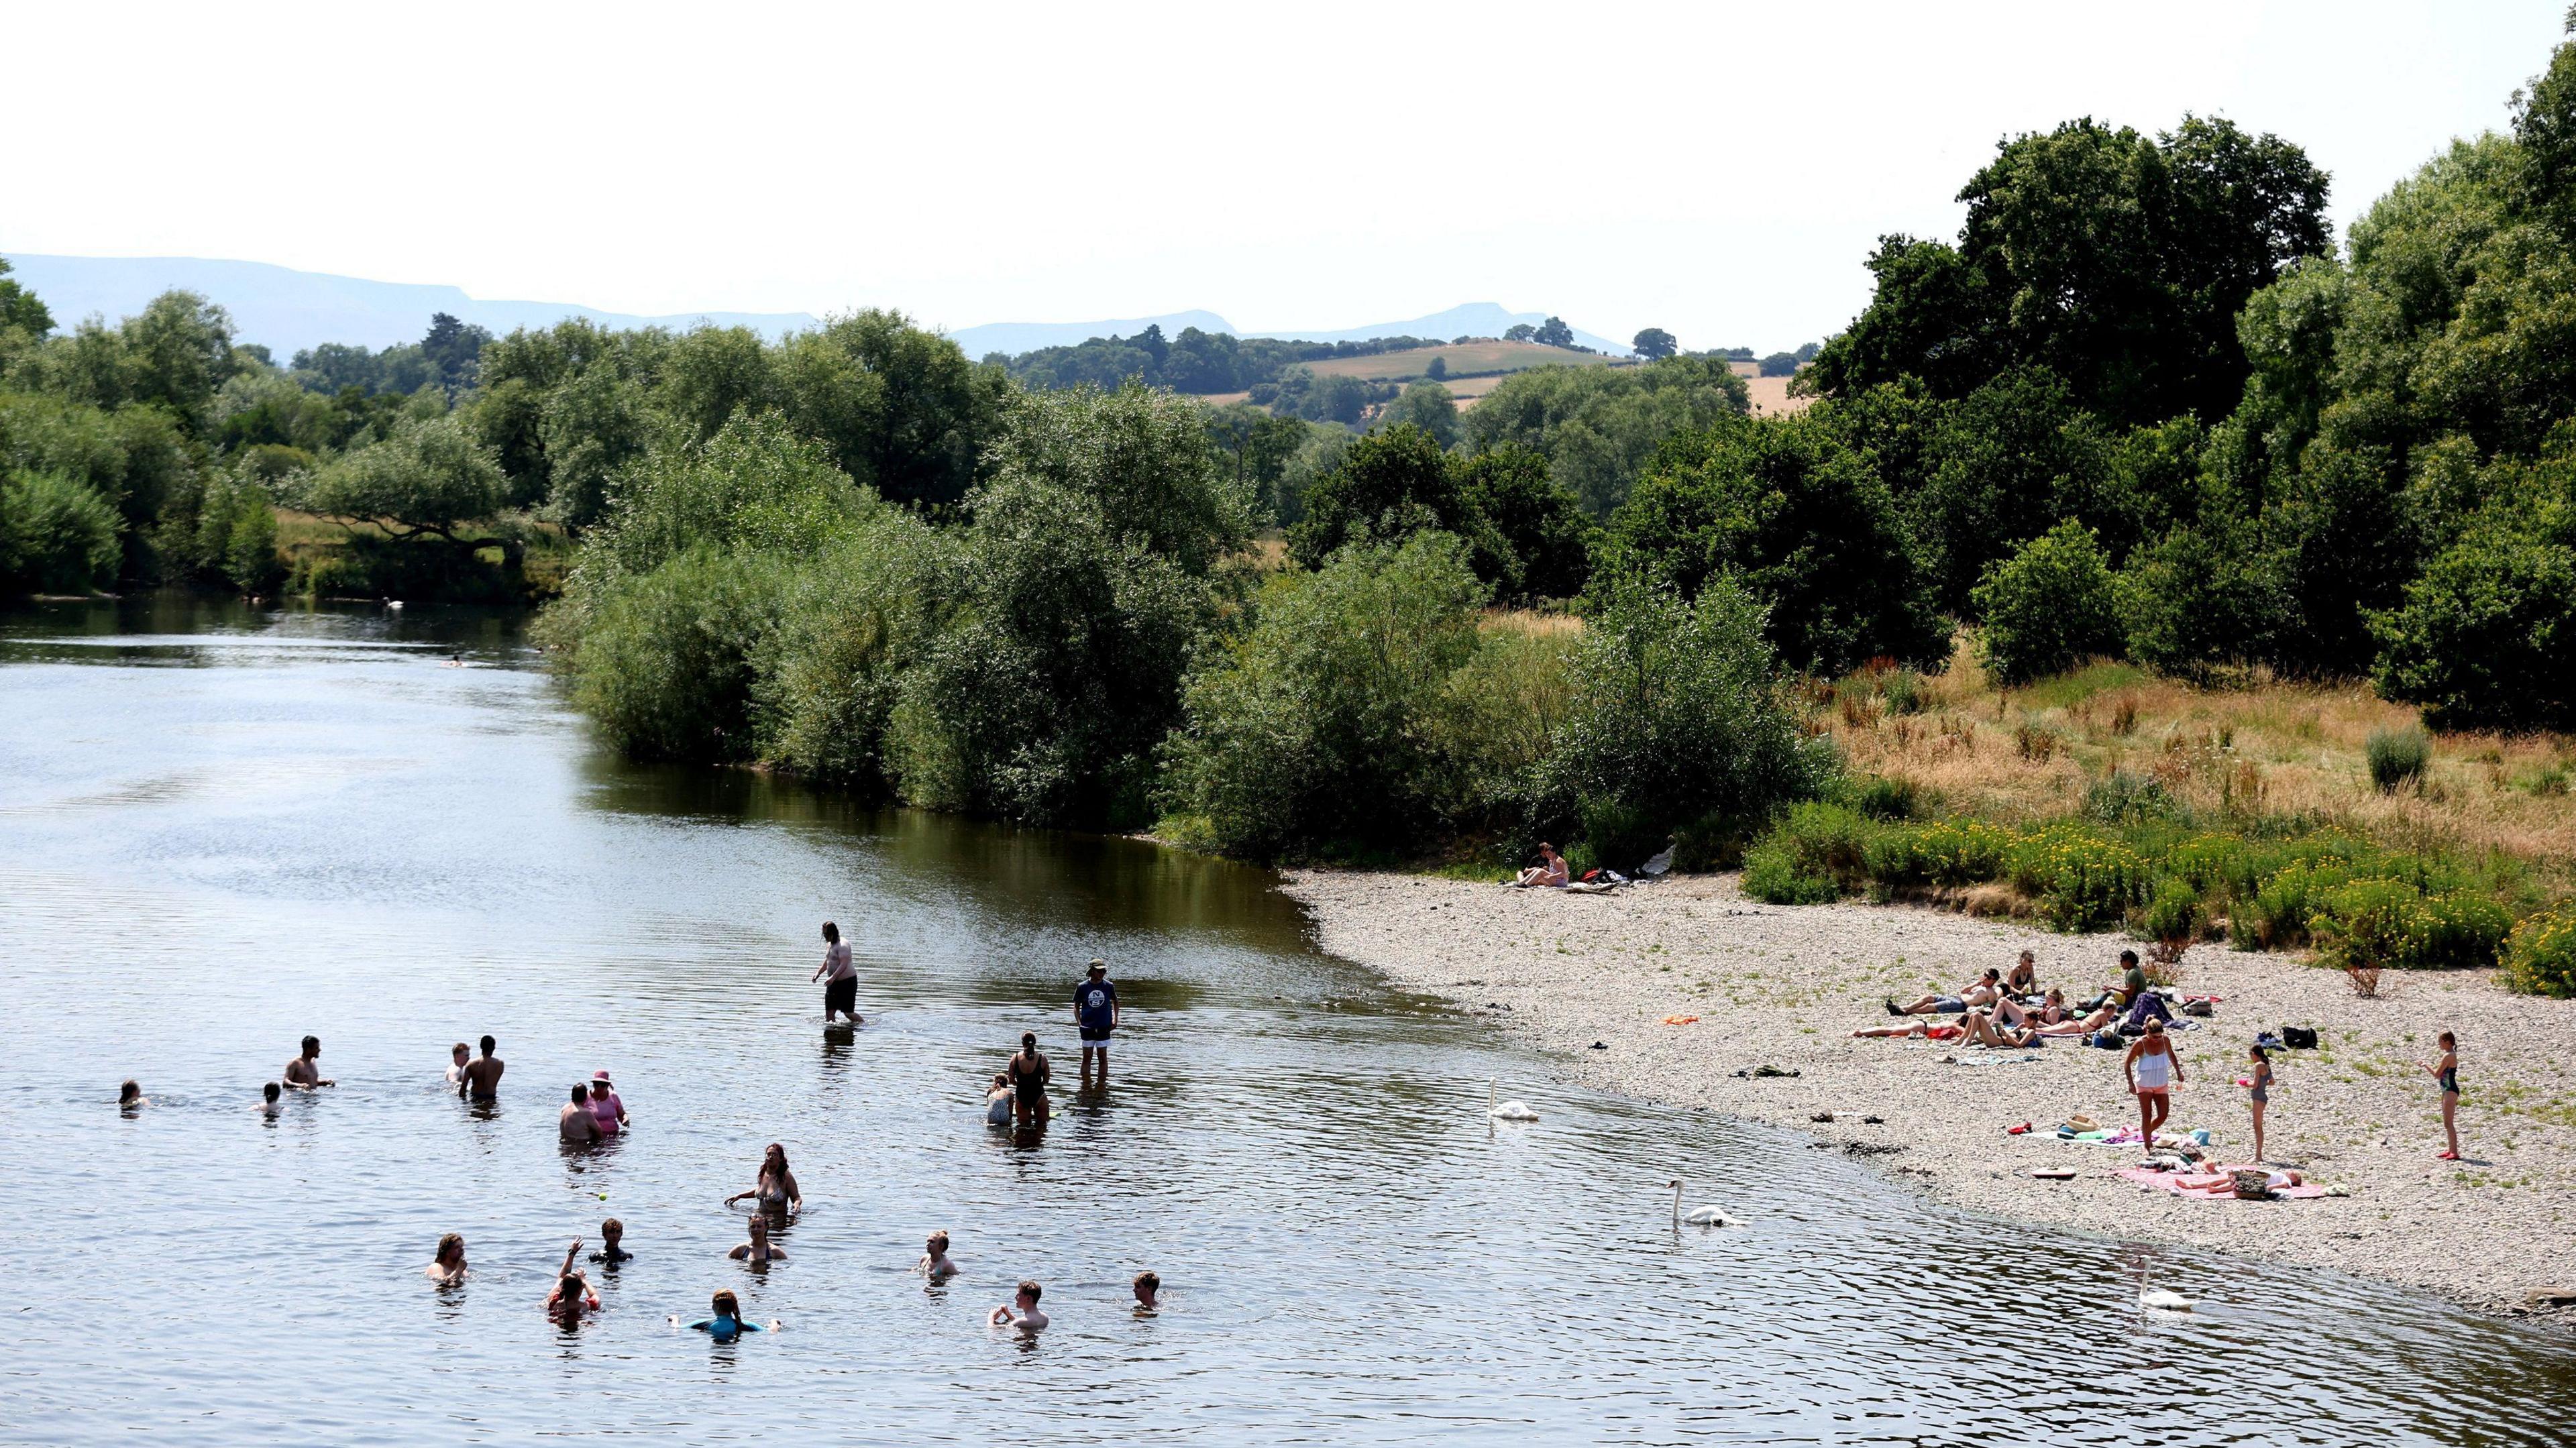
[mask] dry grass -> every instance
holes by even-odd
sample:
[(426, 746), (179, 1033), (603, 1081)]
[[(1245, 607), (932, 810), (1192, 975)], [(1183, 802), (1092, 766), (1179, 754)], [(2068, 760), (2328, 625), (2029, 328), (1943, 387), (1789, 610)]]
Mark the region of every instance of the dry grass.
[(1785, 416), (1805, 410), (1815, 400), (1807, 396), (1791, 396), (1788, 390), (1792, 377), (1752, 377), (1747, 379), (1752, 412), (1756, 415)]
[(1344, 375), (1369, 380), (1403, 380), (1421, 377), (1434, 357), (1443, 358), (1451, 374), (1511, 372), (1544, 365), (1600, 366), (1628, 365), (1624, 359), (1527, 343), (1495, 341), (1425, 348), (1367, 356), (1330, 358), (1303, 364), (1319, 375)]
[(1584, 624), (1580, 618), (1571, 613), (1522, 609), (1489, 609), (1482, 615), (1481, 626), (1488, 630), (1508, 630), (1534, 637), (1570, 640), (1581, 633)]
[(2369, 781), (2364, 748), (2372, 731), (2419, 724), (2419, 710), (2380, 699), (2365, 686), (2249, 679), (2241, 687), (2203, 688), (2110, 662), (2013, 690), (1994, 687), (1963, 640), (1947, 671), (1922, 680), (1919, 712), (1892, 712), (1880, 676), (1865, 674), (1815, 690), (1819, 727), (1834, 735), (1854, 768), (1912, 781), (1939, 794), (1949, 807), (2016, 822), (2061, 816), (2081, 807), (2087, 787), (2118, 769), (2158, 780), (2180, 802), (2209, 813), (2286, 816), (2318, 825), (2342, 825), (2381, 839), (2499, 849), (2564, 870), (2576, 857), (2576, 804), (2565, 783), (2576, 767), (2576, 742), (2563, 735), (2438, 734), (2422, 786), (2381, 794)]

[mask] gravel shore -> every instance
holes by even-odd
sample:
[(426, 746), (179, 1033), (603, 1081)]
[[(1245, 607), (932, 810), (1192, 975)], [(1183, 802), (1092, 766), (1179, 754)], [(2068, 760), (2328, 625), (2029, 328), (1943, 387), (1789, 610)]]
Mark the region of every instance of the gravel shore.
[[(1744, 898), (1732, 876), (1680, 878), (1602, 898), (1371, 872), (1297, 871), (1286, 888), (1312, 912), (1323, 948), (1485, 1017), (1548, 1052), (1574, 1082), (1639, 1098), (1698, 1106), (1807, 1131), (1952, 1204), (2121, 1237), (2184, 1243), (2317, 1265), (2421, 1287), (2488, 1311), (2576, 1323), (2576, 1309), (2546, 1302), (2576, 1280), (2576, 1002), (2510, 995), (2485, 972), (2388, 975), (2376, 1000), (2356, 997), (2341, 976), (2287, 957), (2196, 945), (2183, 963), (2182, 989), (2224, 998), (2214, 1019), (2176, 1037), (2187, 1081), (2175, 1094), (2173, 1129), (2210, 1128), (2221, 1160), (2250, 1155), (2244, 1051), (2258, 1029), (2307, 1024), (2321, 1031), (2320, 1050), (2279, 1052), (2266, 1144), (2272, 1159), (2350, 1188), (2350, 1197), (2288, 1202), (2194, 1201), (2143, 1188), (2111, 1175), (2137, 1160), (2137, 1149), (2060, 1142), (2048, 1133), (2074, 1113), (2135, 1126), (2118, 1054), (2060, 1040), (2033, 1054), (1848, 1036), (1853, 1029), (1890, 1023), (1882, 999), (1956, 987), (2032, 948), (2043, 983), (2085, 993), (2116, 980), (2119, 937), (2056, 935), (2018, 924), (1907, 906), (1776, 907)], [(2435, 1089), (2423, 1067), (2445, 1027), (2461, 1036), (2463, 1162), (2445, 1162)], [(2041, 1168), (2074, 1168), (2073, 1181), (2034, 1180)], [(1741, 1077), (1767, 1065), (1795, 1076)]]

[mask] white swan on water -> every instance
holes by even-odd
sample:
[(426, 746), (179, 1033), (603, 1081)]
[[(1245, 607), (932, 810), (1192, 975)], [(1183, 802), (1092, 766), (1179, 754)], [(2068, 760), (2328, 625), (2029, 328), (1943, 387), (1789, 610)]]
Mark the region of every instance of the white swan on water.
[(1538, 1120), (1538, 1114), (1524, 1103), (1518, 1100), (1496, 1104), (1495, 1099), (1497, 1082), (1489, 1077), (1489, 1104), (1488, 1115), (1490, 1119), (1524, 1122)]
[(1684, 1183), (1682, 1179), (1677, 1178), (1670, 1183), (1674, 1193), (1673, 1214), (1675, 1227), (1685, 1223), (1707, 1227), (1731, 1227), (1744, 1225), (1742, 1220), (1733, 1217), (1715, 1205), (1702, 1205), (1685, 1213), (1681, 1206)]
[(2164, 1289), (2145, 1289), (2139, 1295), (2140, 1308), (2176, 1311), (2190, 1311), (2195, 1307), (2195, 1300)]

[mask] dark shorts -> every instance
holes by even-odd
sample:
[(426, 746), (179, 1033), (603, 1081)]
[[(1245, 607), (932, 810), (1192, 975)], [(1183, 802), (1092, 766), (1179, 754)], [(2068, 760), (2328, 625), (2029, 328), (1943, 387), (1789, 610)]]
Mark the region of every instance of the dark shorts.
[(1112, 1028), (1103, 1028), (1098, 1029), (1082, 1028), (1078, 1030), (1079, 1040), (1086, 1044), (1103, 1045), (1109, 1041)]
[(855, 1015), (857, 978), (852, 976), (827, 981), (824, 998), (824, 1010), (827, 1015), (835, 1011)]

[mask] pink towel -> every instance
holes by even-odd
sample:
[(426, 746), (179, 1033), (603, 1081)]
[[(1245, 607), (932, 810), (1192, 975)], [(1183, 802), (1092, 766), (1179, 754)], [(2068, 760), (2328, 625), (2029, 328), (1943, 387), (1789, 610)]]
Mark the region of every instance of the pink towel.
[[(2222, 1166), (2197, 1172), (2163, 1172), (2144, 1167), (2119, 1169), (2115, 1174), (2123, 1179), (2179, 1196), (2203, 1200), (2236, 1200), (2231, 1172), (2245, 1168)], [(2282, 1199), (2313, 1199), (2328, 1196), (2327, 1187), (2311, 1182), (2306, 1184), (2273, 1189), (2272, 1196)]]

